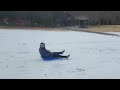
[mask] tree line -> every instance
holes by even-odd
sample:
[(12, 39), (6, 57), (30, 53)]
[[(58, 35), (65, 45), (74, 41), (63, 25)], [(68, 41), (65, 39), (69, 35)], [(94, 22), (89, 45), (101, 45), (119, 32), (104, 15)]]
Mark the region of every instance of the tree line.
[[(64, 26), (75, 25), (75, 17), (81, 16), (85, 16), (88, 17), (89, 21), (89, 25), (119, 25), (120, 23), (120, 11), (0, 11), (0, 25), (13, 25), (30, 26), (36, 26), (45, 27), (49, 27)], [(66, 19), (69, 17), (71, 19)]]

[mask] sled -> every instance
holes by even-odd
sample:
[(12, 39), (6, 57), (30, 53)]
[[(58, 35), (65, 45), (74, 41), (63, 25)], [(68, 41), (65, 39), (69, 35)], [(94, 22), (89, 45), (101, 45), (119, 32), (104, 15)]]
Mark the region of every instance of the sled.
[(69, 58), (70, 57), (70, 53), (67, 58), (41, 58), (45, 61), (49, 61), (54, 60), (64, 60)]

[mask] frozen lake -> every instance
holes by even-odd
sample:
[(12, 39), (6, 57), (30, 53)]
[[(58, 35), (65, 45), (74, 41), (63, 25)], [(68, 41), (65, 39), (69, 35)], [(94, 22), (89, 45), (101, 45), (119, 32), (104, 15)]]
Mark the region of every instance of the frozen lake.
[[(96, 78), (101, 79), (114, 78), (112, 79), (119, 78), (120, 78), (120, 37), (116, 37), (103, 35), (88, 33), (83, 32), (67, 31), (52, 31), (32, 30), (21, 30), (23, 29), (14, 30), (0, 29), (0, 78), (3, 79), (17, 79), (15, 78), (24, 79), (54, 79), (94, 79)], [(44, 61), (40, 58), (39, 51), (39, 46), (41, 42), (45, 42), (46, 43), (46, 47), (48, 50), (55, 51), (59, 51), (66, 50), (64, 54), (64, 55), (71, 54), (69, 60), (62, 60), (48, 61)]]

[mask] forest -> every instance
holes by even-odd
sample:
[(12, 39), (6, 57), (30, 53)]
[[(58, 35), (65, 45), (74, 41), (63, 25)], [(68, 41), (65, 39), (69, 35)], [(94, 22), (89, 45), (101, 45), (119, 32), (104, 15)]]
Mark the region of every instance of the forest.
[(76, 25), (75, 21), (75, 17), (85, 16), (86, 17), (89, 19), (89, 25), (119, 25), (120, 23), (120, 11), (0, 11), (0, 25), (11, 25), (15, 26), (13, 25), (26, 26), (31, 26), (46, 27), (50, 27), (63, 26), (67, 26)]

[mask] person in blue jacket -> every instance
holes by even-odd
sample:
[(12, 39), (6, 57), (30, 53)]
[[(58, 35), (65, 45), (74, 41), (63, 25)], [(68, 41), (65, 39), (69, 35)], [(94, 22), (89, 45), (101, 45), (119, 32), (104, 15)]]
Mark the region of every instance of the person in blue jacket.
[(46, 49), (45, 45), (46, 44), (42, 42), (41, 44), (40, 42), (39, 54), (40, 52), (40, 54), (43, 59), (54, 59), (63, 58), (67, 58), (71, 55), (70, 54), (66, 56), (60, 55), (62, 54), (66, 51), (64, 50), (61, 52), (52, 52)]

